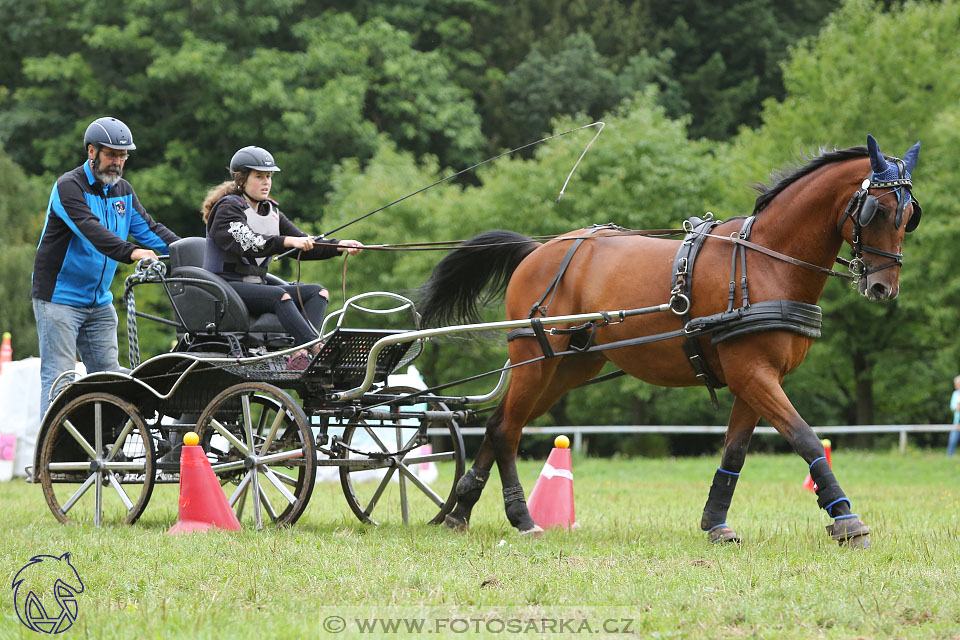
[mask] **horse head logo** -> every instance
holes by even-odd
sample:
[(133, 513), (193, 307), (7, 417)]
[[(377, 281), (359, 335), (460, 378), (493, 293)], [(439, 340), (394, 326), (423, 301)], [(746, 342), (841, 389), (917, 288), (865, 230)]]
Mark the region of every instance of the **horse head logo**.
[(14, 600), (17, 614), (22, 624), (33, 631), (46, 634), (58, 634), (70, 628), (77, 617), (78, 609), (76, 595), (84, 591), (84, 585), (76, 570), (70, 562), (70, 554), (66, 553), (61, 556), (42, 555), (34, 556), (29, 563), (19, 570), (13, 580)]

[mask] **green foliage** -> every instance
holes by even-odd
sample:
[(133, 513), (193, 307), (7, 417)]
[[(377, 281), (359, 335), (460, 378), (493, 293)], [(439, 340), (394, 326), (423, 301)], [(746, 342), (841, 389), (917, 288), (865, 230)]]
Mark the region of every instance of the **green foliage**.
[(719, 3), (700, 0), (651, 0), (649, 17), (659, 28), (650, 50), (670, 49), (676, 54), (672, 69), (680, 85), (692, 119), (690, 127), (691, 136), (725, 140), (734, 135), (741, 125), (756, 126), (759, 122), (761, 101), (767, 97), (781, 98), (783, 94), (780, 65), (790, 48), (798, 39), (815, 33), (822, 21), (839, 4), (833, 0), (807, 0), (797, 3), (779, 3), (761, 0), (732, 3)]
[[(253, 142), (271, 148), (285, 173), (276, 197), (297, 193), (298, 209), (309, 219), (318, 221), (334, 166), (346, 156), (368, 160), (376, 147), (377, 132), (384, 132), (416, 153), (434, 152), (447, 163), (458, 165), (474, 160), (481, 144), (480, 123), (469, 94), (455, 84), (436, 54), (414, 50), (410, 36), (379, 18), (360, 24), (347, 13), (329, 12), (314, 16), (298, 2), (250, 3), (251, 16), (231, 3), (211, 2), (186, 12), (178, 2), (136, 1), (96, 14), (81, 12), (70, 24), (71, 49), (48, 51), (27, 46), (22, 66), (23, 83), (8, 92), (0, 119), (0, 135), (9, 149), (28, 158), (24, 165), (29, 172), (61, 172), (79, 163), (83, 130), (94, 117), (107, 113), (119, 116), (130, 126), (139, 147), (128, 168), (132, 180), (148, 210), (164, 209), (163, 221), (184, 236), (203, 232), (196, 212), (206, 187), (226, 178), (224, 168), (235, 149)], [(297, 8), (295, 22), (280, 19)], [(115, 22), (100, 23), (102, 14), (111, 15)], [(41, 31), (30, 34), (44, 40), (43, 25), (36, 25)], [(235, 27), (248, 25), (241, 39)]]

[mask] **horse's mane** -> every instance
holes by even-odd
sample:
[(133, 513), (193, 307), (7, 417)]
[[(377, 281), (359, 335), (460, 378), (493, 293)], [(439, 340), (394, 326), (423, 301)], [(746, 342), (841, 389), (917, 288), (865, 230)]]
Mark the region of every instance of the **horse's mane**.
[(825, 150), (821, 148), (818, 156), (812, 159), (804, 155), (800, 161), (807, 163), (800, 166), (795, 166), (790, 174), (786, 169), (778, 170), (770, 174), (770, 180), (775, 183), (771, 186), (761, 183), (753, 185), (754, 189), (760, 193), (755, 202), (754, 214), (759, 213), (781, 192), (794, 182), (828, 164), (856, 158), (868, 157), (868, 149), (864, 146), (857, 146), (841, 150)]

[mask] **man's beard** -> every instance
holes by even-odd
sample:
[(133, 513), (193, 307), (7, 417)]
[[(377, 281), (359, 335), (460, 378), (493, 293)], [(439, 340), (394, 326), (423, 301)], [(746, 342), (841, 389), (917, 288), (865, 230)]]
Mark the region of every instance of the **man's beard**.
[(101, 163), (98, 156), (93, 162), (92, 170), (96, 179), (106, 186), (111, 186), (117, 183), (122, 178), (122, 168), (112, 166), (110, 170), (104, 171), (100, 170)]

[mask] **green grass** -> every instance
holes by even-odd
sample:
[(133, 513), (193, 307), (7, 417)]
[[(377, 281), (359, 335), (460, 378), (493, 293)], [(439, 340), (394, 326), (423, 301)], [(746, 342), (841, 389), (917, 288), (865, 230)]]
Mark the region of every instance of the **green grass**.
[[(743, 546), (710, 546), (697, 524), (717, 460), (713, 458), (657, 459), (574, 459), (578, 531), (550, 533), (540, 540), (521, 539), (505, 522), (496, 472), (476, 508), (471, 531), (463, 536), (427, 525), (367, 527), (354, 520), (336, 483), (319, 485), (300, 523), (288, 530), (165, 536), (176, 515), (176, 486), (159, 486), (141, 521), (132, 527), (97, 530), (59, 525), (48, 511), (39, 486), (16, 482), (0, 484), (0, 551), (7, 585), (32, 555), (69, 553), (85, 585), (75, 625), (61, 637), (120, 638), (320, 637), (326, 617), (493, 616), (585, 619), (594, 629), (606, 619), (627, 620), (637, 638), (960, 638), (960, 465), (936, 452), (864, 453), (839, 451), (833, 453), (834, 470), (858, 513), (873, 530), (873, 548), (864, 552), (839, 548), (823, 531), (830, 521), (816, 506), (814, 495), (801, 489), (806, 467), (796, 456), (756, 455), (748, 457), (728, 521), (744, 538)], [(34, 638), (35, 634), (18, 624), (9, 585), (0, 600), (0, 638)], [(526, 462), (519, 468), (529, 496), (542, 462)]]

